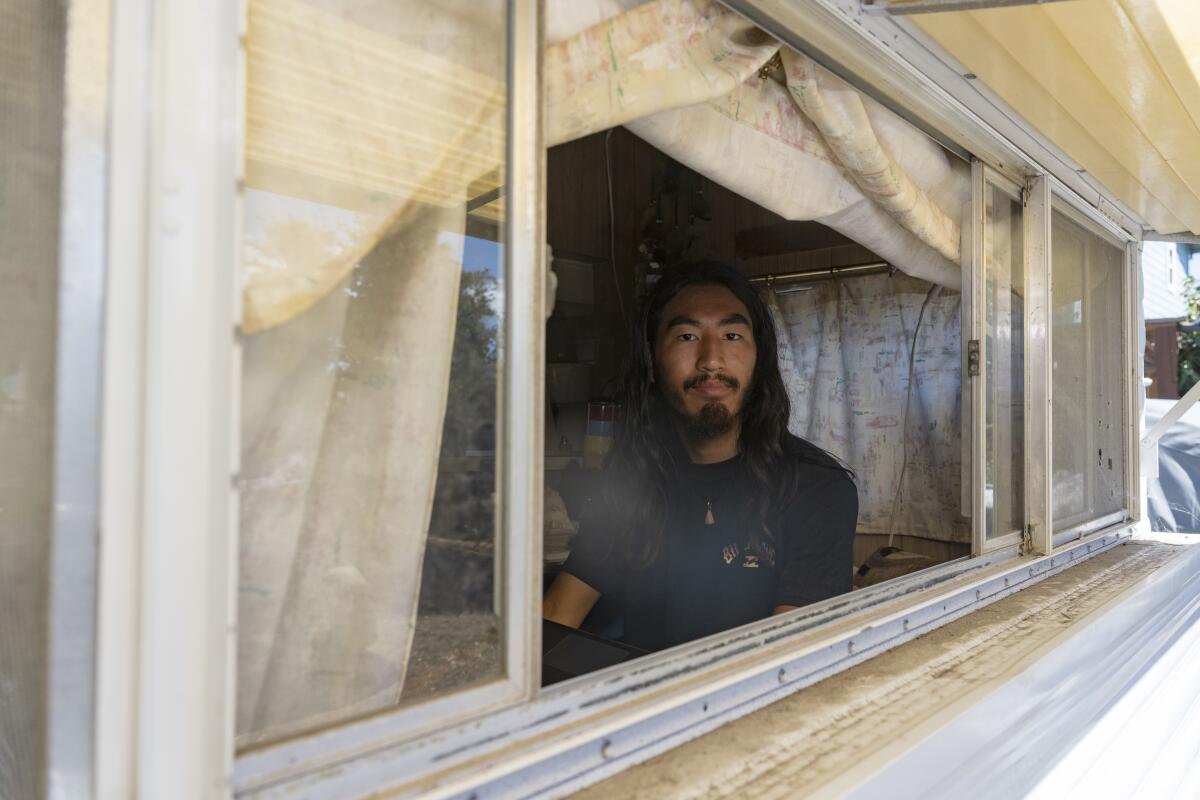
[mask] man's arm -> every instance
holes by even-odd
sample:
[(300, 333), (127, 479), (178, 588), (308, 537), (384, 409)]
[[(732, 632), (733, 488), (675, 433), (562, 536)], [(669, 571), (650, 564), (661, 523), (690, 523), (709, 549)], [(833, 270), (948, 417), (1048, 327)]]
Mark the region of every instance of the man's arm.
[(560, 572), (543, 596), (543, 618), (572, 628), (578, 628), (602, 594), (586, 583), (567, 572)]

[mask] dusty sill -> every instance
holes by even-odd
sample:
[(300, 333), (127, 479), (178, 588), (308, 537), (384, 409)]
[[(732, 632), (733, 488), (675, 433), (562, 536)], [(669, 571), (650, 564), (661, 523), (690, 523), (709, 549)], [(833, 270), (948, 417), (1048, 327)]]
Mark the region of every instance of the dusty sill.
[[(1171, 670), (1181, 653), (1200, 649), (1200, 548), (1154, 541), (1131, 541), (1094, 557), (1030, 587), (590, 787), (575, 797), (588, 798), (835, 796), (1014, 797), (1053, 787), (1060, 793), (1097, 781), (1094, 753), (1119, 745), (1112, 725), (1129, 726), (1141, 713), (1143, 727), (1166, 742), (1183, 722), (1164, 730), (1162, 714), (1135, 700), (1161, 682), (1174, 696), (1169, 706), (1186, 709), (1200, 697), (1200, 670)], [(1130, 781), (1153, 768), (1152, 759), (1139, 766), (1125, 757), (1114, 780)]]

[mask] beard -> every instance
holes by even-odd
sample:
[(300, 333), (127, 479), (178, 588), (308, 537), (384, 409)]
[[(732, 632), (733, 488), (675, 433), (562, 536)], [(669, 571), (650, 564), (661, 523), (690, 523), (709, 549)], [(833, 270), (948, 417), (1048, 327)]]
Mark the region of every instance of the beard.
[(736, 421), (736, 417), (722, 404), (716, 401), (711, 401), (703, 406), (695, 415), (683, 415), (683, 434), (692, 441), (698, 442), (710, 440), (726, 434), (732, 429)]
[[(710, 376), (700, 375), (692, 378), (684, 383), (681, 392), (672, 393), (668, 405), (680, 424), (680, 431), (684, 437), (693, 442), (704, 442), (724, 435), (733, 429), (738, 417), (717, 399), (704, 404), (698, 412), (691, 414), (686, 411), (684, 396), (687, 390), (707, 379)], [(714, 377), (735, 390), (741, 385), (735, 378), (723, 375), (719, 375)]]

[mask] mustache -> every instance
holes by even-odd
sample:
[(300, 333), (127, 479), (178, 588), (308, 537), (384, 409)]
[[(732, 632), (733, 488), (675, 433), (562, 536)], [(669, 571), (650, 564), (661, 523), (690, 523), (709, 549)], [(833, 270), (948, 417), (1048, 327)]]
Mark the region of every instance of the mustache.
[(735, 378), (719, 373), (717, 374), (701, 374), (694, 376), (686, 381), (682, 387), (685, 391), (710, 380), (716, 380), (722, 382), (731, 389), (738, 389), (741, 383)]

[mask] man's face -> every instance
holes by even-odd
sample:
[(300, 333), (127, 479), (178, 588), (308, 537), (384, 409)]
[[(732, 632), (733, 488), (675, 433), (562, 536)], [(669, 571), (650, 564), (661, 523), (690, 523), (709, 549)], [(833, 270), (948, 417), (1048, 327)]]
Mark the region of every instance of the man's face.
[(693, 436), (703, 439), (721, 435), (731, 429), (739, 414), (754, 373), (756, 351), (748, 308), (725, 287), (718, 285), (700, 285), (684, 288), (663, 307), (656, 336), (654, 352), (655, 380), (669, 404), (686, 422)]

